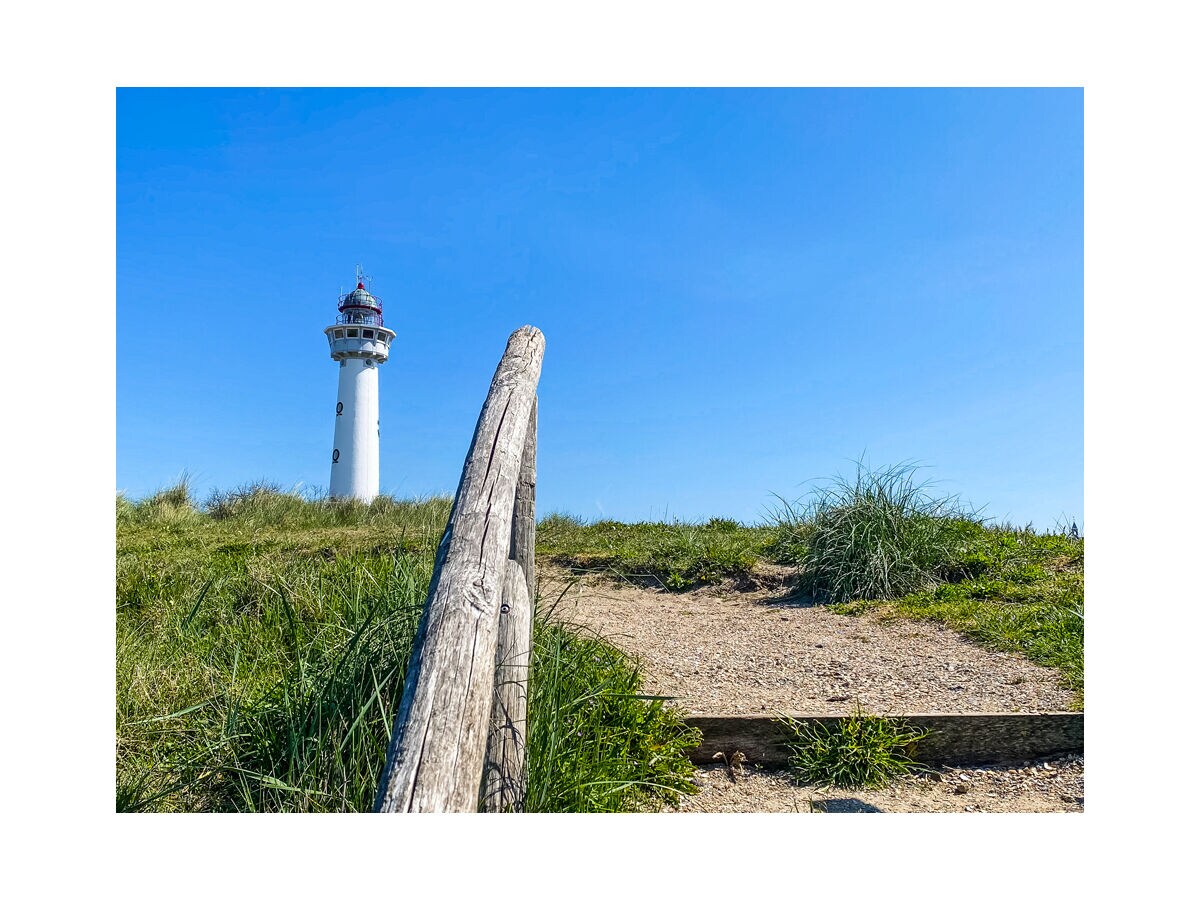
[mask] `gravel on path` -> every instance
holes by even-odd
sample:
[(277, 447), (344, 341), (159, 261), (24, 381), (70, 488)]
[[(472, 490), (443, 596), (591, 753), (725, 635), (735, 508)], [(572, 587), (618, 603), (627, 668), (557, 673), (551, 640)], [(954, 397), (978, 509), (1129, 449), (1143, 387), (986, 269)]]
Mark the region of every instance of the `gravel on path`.
[(989, 650), (936, 623), (887, 619), (874, 612), (849, 617), (789, 597), (786, 568), (761, 564), (750, 579), (679, 593), (617, 581), (597, 574), (577, 575), (556, 566), (540, 567), (540, 593), (560, 620), (585, 625), (640, 661), (648, 692), (671, 696), (673, 704), (693, 715), (809, 714), (847, 714), (859, 703), (865, 713), (884, 714), (1043, 712), (1069, 710), (1075, 695), (1060, 684), (1055, 671), (1015, 655)]
[(723, 813), (1020, 812), (1083, 812), (1084, 791), (1083, 758), (1075, 754), (1020, 767), (940, 768), (929, 774), (906, 776), (879, 790), (851, 790), (797, 785), (788, 773), (747, 768), (741, 775), (731, 775), (723, 764), (699, 767), (696, 778), (699, 793), (681, 798), (679, 808), (664, 807), (663, 812), (694, 813)]

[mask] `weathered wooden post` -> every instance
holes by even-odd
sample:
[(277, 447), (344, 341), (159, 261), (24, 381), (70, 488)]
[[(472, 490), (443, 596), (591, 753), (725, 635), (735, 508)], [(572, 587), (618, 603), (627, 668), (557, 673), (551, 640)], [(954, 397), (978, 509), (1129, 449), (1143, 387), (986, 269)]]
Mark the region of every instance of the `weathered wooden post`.
[(536, 328), (525, 326), (511, 334), (481, 412), (437, 558), (427, 600), (419, 626), (375, 804), (378, 812), (466, 812), (477, 811), (495, 692), (496, 657), (502, 595), (509, 573), (515, 499), (545, 346), (544, 336)]
[(496, 660), (496, 690), (484, 772), (484, 805), (487, 812), (523, 812), (526, 789), (527, 687), (531, 649), (533, 606), (536, 588), (534, 545), (536, 534), (535, 506), (536, 480), (537, 405), (535, 397), (525, 438), (521, 469), (514, 502), (510, 556), (502, 601)]

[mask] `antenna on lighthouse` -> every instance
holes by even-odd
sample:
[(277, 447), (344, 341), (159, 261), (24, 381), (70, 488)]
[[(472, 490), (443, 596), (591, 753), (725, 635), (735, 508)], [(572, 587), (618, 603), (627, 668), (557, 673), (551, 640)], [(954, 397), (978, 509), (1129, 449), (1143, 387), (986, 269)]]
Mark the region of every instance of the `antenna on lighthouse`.
[(373, 293), (372, 289), (373, 285), (371, 276), (364, 274), (361, 264), (356, 264), (356, 285), (365, 287), (368, 293)]

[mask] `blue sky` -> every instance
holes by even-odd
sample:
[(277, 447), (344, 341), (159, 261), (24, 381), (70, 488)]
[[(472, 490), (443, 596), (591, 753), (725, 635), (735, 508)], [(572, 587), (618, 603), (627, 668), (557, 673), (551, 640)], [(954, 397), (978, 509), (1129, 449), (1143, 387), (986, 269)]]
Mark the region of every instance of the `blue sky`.
[(359, 262), (371, 274), (397, 338), (381, 376), (381, 486), (399, 496), (452, 492), (493, 370), (511, 329), (530, 322), (546, 332), (547, 352), (540, 390), (538, 509), (620, 519), (732, 517), (756, 521), (779, 495), (800, 498), (810, 480), (849, 470), (860, 455), (877, 465), (915, 458), (930, 467), (925, 474), (995, 517), (1048, 528), (1063, 516), (1083, 521), (1083, 95), (1081, 90), (121, 90), (117, 94), (117, 487), (136, 497), (173, 482), (186, 469), (200, 493), (263, 478), (288, 486), (327, 486), (338, 375), (322, 332)]

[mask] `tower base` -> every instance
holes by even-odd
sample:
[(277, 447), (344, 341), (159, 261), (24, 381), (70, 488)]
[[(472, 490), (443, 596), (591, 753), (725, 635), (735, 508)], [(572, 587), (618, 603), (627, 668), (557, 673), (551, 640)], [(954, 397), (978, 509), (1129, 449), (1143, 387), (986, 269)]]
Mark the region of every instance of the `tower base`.
[(359, 500), (370, 503), (379, 494), (379, 435), (378, 370), (377, 363), (371, 359), (348, 358), (340, 361), (334, 440), (329, 490), (331, 497)]

